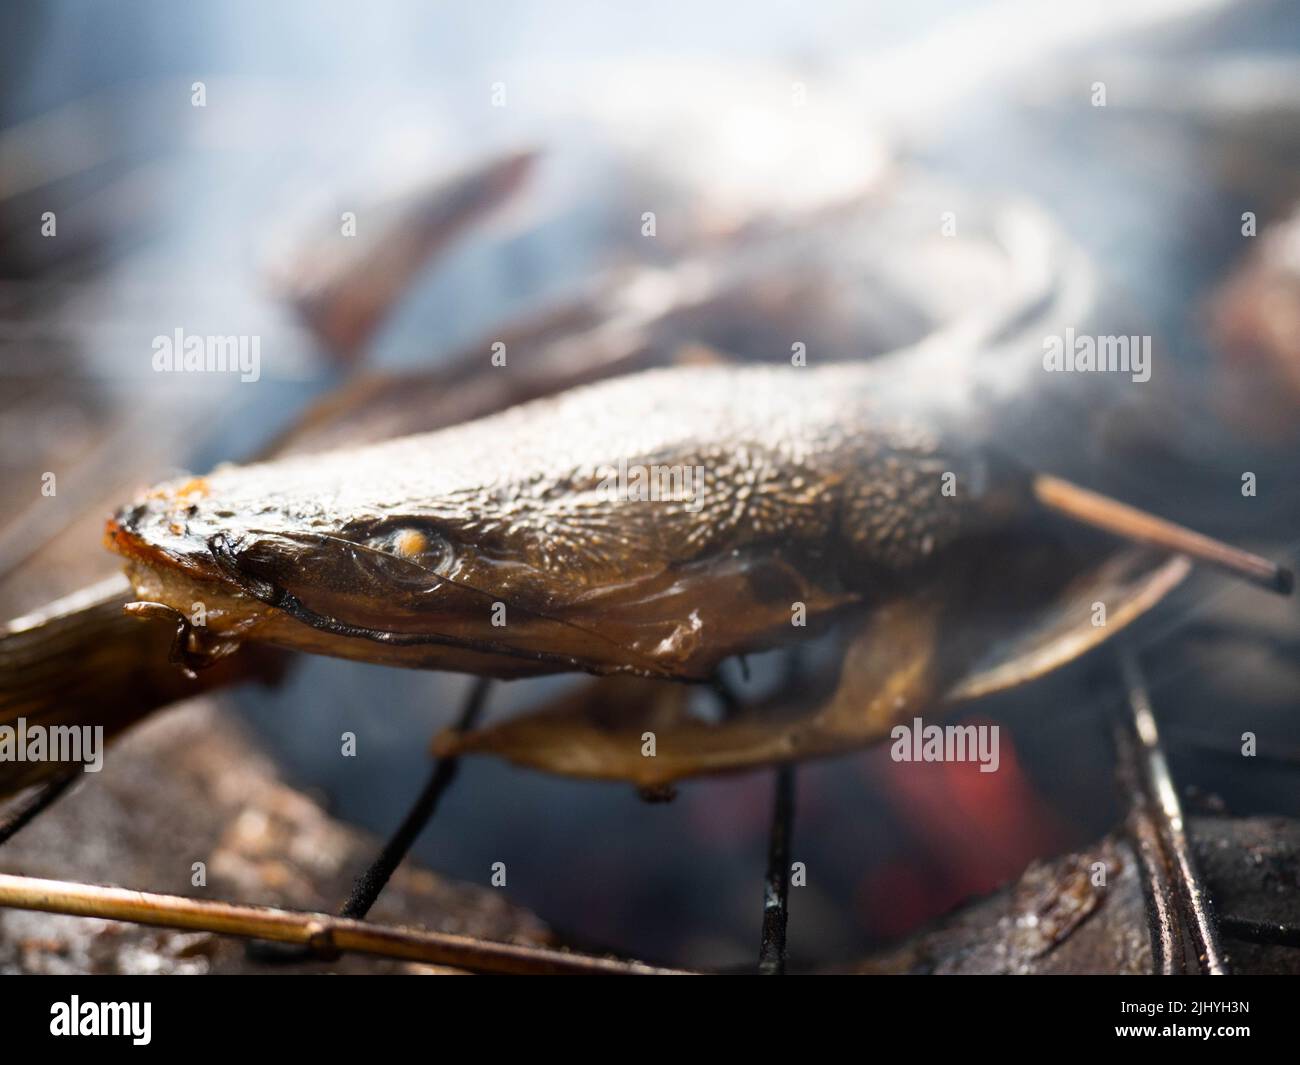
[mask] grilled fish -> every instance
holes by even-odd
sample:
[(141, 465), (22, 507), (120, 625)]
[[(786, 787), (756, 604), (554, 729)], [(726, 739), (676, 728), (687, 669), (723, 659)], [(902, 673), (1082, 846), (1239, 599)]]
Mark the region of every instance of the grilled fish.
[(813, 619), (881, 593), (963, 541), (1011, 520), (1028, 498), (1028, 484), (981, 451), (906, 413), (895, 376), (864, 364), (811, 369), (700, 367), (655, 371), (593, 385), (459, 427), (362, 448), (239, 468), (163, 485), (121, 510), (108, 525), (107, 544), (125, 557), (138, 596), (186, 612), (203, 602), (211, 639), (264, 640), (308, 651), (400, 665), (510, 676), (573, 670), (702, 680), (727, 656), (768, 645), (789, 632), (796, 603)]
[(163, 485), (121, 510), (107, 526), (107, 545), (125, 557), (138, 596), (187, 614), (202, 603), (210, 642), (257, 640), (316, 653), (390, 664), (512, 677), (573, 670), (703, 680), (726, 658), (789, 640), (794, 616), (814, 622), (899, 594), (992, 536), (1052, 509), (1166, 548), (1188, 551), (1280, 587), (1287, 581), (1277, 568), (1049, 478), (1034, 478), (965, 424), (955, 428), (908, 369), (886, 362), (817, 368), (695, 367), (647, 372), (588, 386), (465, 425), (361, 448), (225, 470)]

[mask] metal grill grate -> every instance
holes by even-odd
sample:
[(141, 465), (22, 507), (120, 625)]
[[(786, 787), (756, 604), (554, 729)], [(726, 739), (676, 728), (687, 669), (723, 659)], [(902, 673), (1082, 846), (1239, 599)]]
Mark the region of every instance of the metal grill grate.
[[(243, 906), (16, 876), (0, 876), (0, 905), (246, 936), (252, 957), (269, 962), (331, 959), (346, 951), (450, 966), (483, 973), (667, 974), (684, 970), (655, 967), (629, 960), (385, 926), (365, 919), (368, 911), (456, 778), (456, 759), (437, 761), (419, 798), (337, 916)], [(1146, 683), (1135, 655), (1126, 649), (1119, 658), (1128, 706), (1115, 725), (1116, 773), (1126, 804), (1125, 830), (1138, 857), (1155, 972), (1225, 974), (1230, 966), (1219, 936), (1278, 946), (1300, 947), (1300, 928), (1218, 914), (1195, 859), (1186, 818), (1170, 769)], [(762, 898), (762, 928), (757, 971), (766, 974), (785, 973), (796, 767), (790, 763), (775, 770), (773, 812)], [(11, 812), (0, 824), (0, 844), (37, 819), (66, 791), (69, 780), (60, 778), (11, 803)], [(490, 681), (476, 683), (459, 718), (459, 728), (472, 728), (485, 703)]]

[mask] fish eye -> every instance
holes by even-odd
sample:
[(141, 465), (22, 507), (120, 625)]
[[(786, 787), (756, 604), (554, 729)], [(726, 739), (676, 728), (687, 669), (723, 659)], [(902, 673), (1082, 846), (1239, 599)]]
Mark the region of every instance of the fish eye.
[(444, 537), (436, 531), (417, 524), (409, 523), (389, 527), (376, 531), (364, 541), (368, 547), (399, 558), (417, 562), (429, 569), (440, 569), (449, 564), (453, 555), (450, 545)]
[(401, 557), (412, 558), (424, 553), (428, 546), (428, 538), (422, 531), (412, 528), (404, 528), (394, 532), (391, 537), (392, 550)]

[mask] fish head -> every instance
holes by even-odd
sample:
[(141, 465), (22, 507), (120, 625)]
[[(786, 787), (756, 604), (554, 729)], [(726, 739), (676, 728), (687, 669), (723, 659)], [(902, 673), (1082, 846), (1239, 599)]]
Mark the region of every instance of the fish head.
[(802, 558), (747, 529), (729, 528), (722, 512), (735, 478), (682, 450), (622, 460), (612, 452), (574, 456), (557, 437), (551, 446), (505, 463), (494, 461), (489, 434), (448, 431), (354, 450), (224, 470), (163, 484), (120, 510), (108, 523), (107, 546), (124, 556), (138, 595), (190, 615), (198, 602), (214, 635), (251, 637), (298, 649), (371, 661), (503, 675), (578, 670), (701, 679), (723, 658), (790, 635), (793, 606), (816, 619), (853, 599), (829, 558)]

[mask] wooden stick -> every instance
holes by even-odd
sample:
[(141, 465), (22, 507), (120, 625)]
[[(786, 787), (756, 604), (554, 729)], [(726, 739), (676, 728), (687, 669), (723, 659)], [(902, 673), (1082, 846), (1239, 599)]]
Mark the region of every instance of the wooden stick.
[(250, 906), (76, 883), (0, 874), (0, 906), (132, 922), (153, 926), (206, 931), (421, 962), (486, 973), (551, 974), (658, 975), (683, 972), (623, 960), (421, 930), (390, 927), (323, 914)]
[(1145, 543), (1187, 555), (1194, 559), (1214, 566), (1280, 594), (1289, 595), (1293, 589), (1294, 579), (1291, 570), (1268, 560), (1050, 475), (1039, 474), (1034, 477), (1033, 487), (1036, 498), (1045, 507), (1080, 522), (1134, 541)]
[(1138, 542), (1168, 549), (1216, 567), (1288, 597), (1296, 580), (1288, 568), (1187, 528), (1100, 494), (1043, 473), (1034, 476), (1034, 494), (1041, 505), (1082, 523)]

